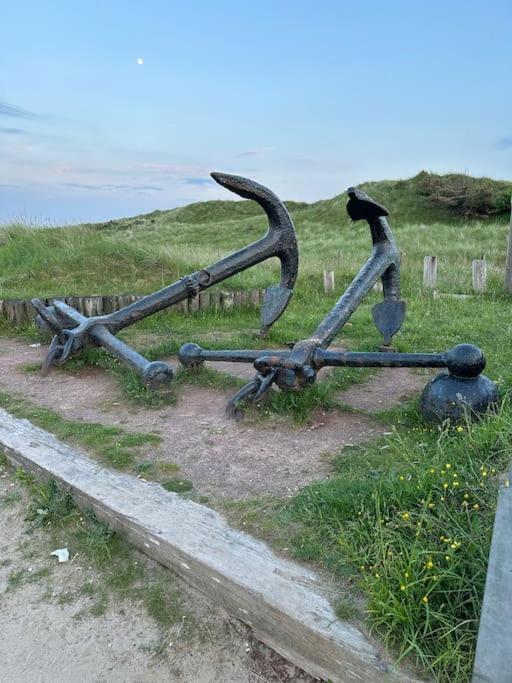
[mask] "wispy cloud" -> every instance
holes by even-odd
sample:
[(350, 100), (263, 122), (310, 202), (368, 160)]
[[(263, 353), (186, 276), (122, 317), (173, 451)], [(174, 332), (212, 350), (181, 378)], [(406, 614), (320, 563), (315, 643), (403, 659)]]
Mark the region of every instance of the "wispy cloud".
[(273, 151), (275, 149), (272, 147), (263, 147), (263, 148), (245, 151), (240, 153), (236, 155), (236, 158), (240, 158), (249, 157), (259, 156), (269, 151)]
[(4, 102), (0, 101), (0, 116), (4, 116), (13, 118), (33, 120), (39, 118), (37, 114), (13, 105), (8, 104)]
[(25, 129), (6, 127), (0, 127), (0, 134), (5, 135), (11, 135), (15, 136), (27, 134), (26, 133)]
[(71, 188), (92, 191), (108, 192), (117, 191), (122, 192), (126, 191), (133, 192), (156, 192), (163, 191), (164, 187), (153, 185), (117, 184), (94, 184), (72, 183), (64, 183), (65, 186)]
[(501, 150), (507, 150), (512, 148), (512, 136), (508, 137), (501, 138), (496, 144), (496, 147)]
[(205, 186), (213, 184), (213, 182), (210, 178), (198, 177), (187, 177), (189, 178), (185, 178), (184, 182), (186, 185), (201, 186)]

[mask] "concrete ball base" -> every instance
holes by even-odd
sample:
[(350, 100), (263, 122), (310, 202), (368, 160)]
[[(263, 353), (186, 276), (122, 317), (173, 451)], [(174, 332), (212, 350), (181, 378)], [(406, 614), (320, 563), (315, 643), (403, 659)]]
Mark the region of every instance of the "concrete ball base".
[(428, 422), (439, 423), (446, 421), (457, 422), (461, 420), (467, 415), (473, 418), (497, 407), (499, 403), (499, 393), (495, 384), (487, 377), (481, 374), (475, 377), (462, 377), (447, 373), (441, 373), (429, 382), (423, 391), (420, 401), (420, 409), (423, 416)]

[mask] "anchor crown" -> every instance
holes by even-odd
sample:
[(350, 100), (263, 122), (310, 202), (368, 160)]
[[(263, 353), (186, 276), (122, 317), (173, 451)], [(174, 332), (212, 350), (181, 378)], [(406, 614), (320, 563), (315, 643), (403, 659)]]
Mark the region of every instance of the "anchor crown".
[(389, 211), (383, 206), (374, 200), (362, 191), (351, 186), (347, 191), (349, 198), (346, 209), (350, 217), (353, 221), (365, 219), (369, 221), (385, 216), (389, 216)]

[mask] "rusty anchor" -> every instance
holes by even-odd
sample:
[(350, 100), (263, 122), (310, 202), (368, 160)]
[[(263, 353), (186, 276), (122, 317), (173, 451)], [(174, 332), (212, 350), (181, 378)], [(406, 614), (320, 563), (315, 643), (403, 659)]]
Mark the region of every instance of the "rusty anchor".
[(372, 254), (335, 305), (320, 323), (311, 337), (293, 344), (289, 350), (206, 350), (193, 343), (183, 345), (178, 355), (183, 366), (194, 367), (206, 361), (228, 361), (254, 364), (256, 372), (255, 378), (239, 390), (228, 403), (227, 412), (235, 417), (241, 415), (244, 401), (259, 402), (275, 383), (281, 390), (299, 390), (314, 384), (319, 370), (324, 366), (377, 367), (438, 367), (448, 369), (448, 373), (439, 374), (427, 384), (421, 398), (421, 410), (427, 420), (441, 422), (447, 419), (458, 420), (468, 412), (479, 414), (498, 404), (499, 396), (495, 384), (481, 373), (485, 366), (485, 358), (481, 350), (471, 344), (462, 344), (442, 353), (398, 353), (388, 350), (376, 352), (352, 352), (330, 351), (328, 347), (377, 280), (382, 279), (384, 301), (373, 307), (373, 318), (387, 345), (400, 328), (405, 317), (405, 303), (400, 300), (400, 256), (386, 217), (389, 211), (359, 190), (350, 187), (347, 211), (353, 220), (366, 219), (370, 228), (373, 245)]
[(261, 313), (260, 335), (264, 336), (268, 330), (283, 313), (291, 298), (298, 271), (298, 250), (294, 225), (285, 205), (272, 191), (256, 182), (242, 177), (221, 173), (211, 173), (212, 178), (222, 186), (244, 198), (256, 201), (268, 216), (268, 231), (261, 239), (227, 256), (206, 268), (186, 276), (172, 284), (108, 315), (89, 317), (84, 316), (67, 304), (57, 300), (50, 306), (46, 306), (38, 299), (31, 300), (38, 313), (37, 323), (48, 328), (54, 335), (46, 358), (43, 364), (43, 374), (53, 366), (63, 364), (69, 358), (78, 354), (89, 345), (100, 346), (138, 372), (146, 386), (156, 388), (171, 381), (173, 372), (170, 366), (160, 361), (149, 361), (115, 336), (118, 331), (224, 280), (254, 265), (276, 256), (281, 261), (281, 272), (280, 283), (266, 288)]
[(242, 351), (231, 351), (213, 352), (202, 350), (199, 358), (198, 346), (190, 344), (184, 345), (179, 352), (180, 362), (186, 366), (193, 366), (204, 360), (220, 360), (220, 353), (223, 359), (254, 363), (258, 373), (253, 381), (241, 389), (228, 405), (230, 409), (247, 399), (257, 401), (268, 391), (273, 383), (286, 390), (299, 389), (314, 383), (316, 376), (313, 359), (317, 350), (327, 348), (377, 281), (381, 278), (383, 289), (384, 301), (374, 307), (374, 319), (384, 338), (385, 343), (389, 343), (402, 324), (405, 313), (405, 303), (400, 300), (400, 255), (386, 217), (390, 212), (357, 188), (349, 188), (347, 210), (353, 221), (364, 219), (369, 223), (373, 247), (371, 255), (336, 304), (320, 323), (311, 337), (294, 344), (291, 350), (282, 353)]

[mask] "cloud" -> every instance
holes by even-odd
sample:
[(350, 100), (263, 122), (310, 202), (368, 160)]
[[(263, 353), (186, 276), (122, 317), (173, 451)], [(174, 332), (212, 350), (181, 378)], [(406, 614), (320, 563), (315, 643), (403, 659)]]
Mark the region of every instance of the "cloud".
[(501, 150), (507, 150), (512, 148), (512, 137), (505, 137), (501, 139), (496, 143), (496, 147)]
[(93, 184), (71, 183), (64, 183), (65, 186), (70, 188), (94, 191), (117, 191), (124, 192), (122, 191), (139, 192), (148, 192), (163, 191), (164, 187), (153, 185), (142, 185), (120, 184)]
[(210, 178), (194, 177), (187, 177), (189, 178), (185, 178), (184, 183), (188, 185), (199, 186), (206, 186), (212, 184), (213, 184), (213, 182)]
[(23, 135), (27, 132), (24, 129), (16, 128), (2, 127), (4, 128), (0, 128), (0, 134), (5, 135)]
[(28, 120), (38, 119), (39, 117), (34, 113), (12, 105), (0, 101), (0, 116), (4, 116), (13, 118), (24, 119), (30, 119)]
[(245, 151), (240, 153), (236, 155), (236, 158), (259, 156), (268, 151), (272, 151), (275, 149), (272, 147), (263, 147), (263, 148)]

